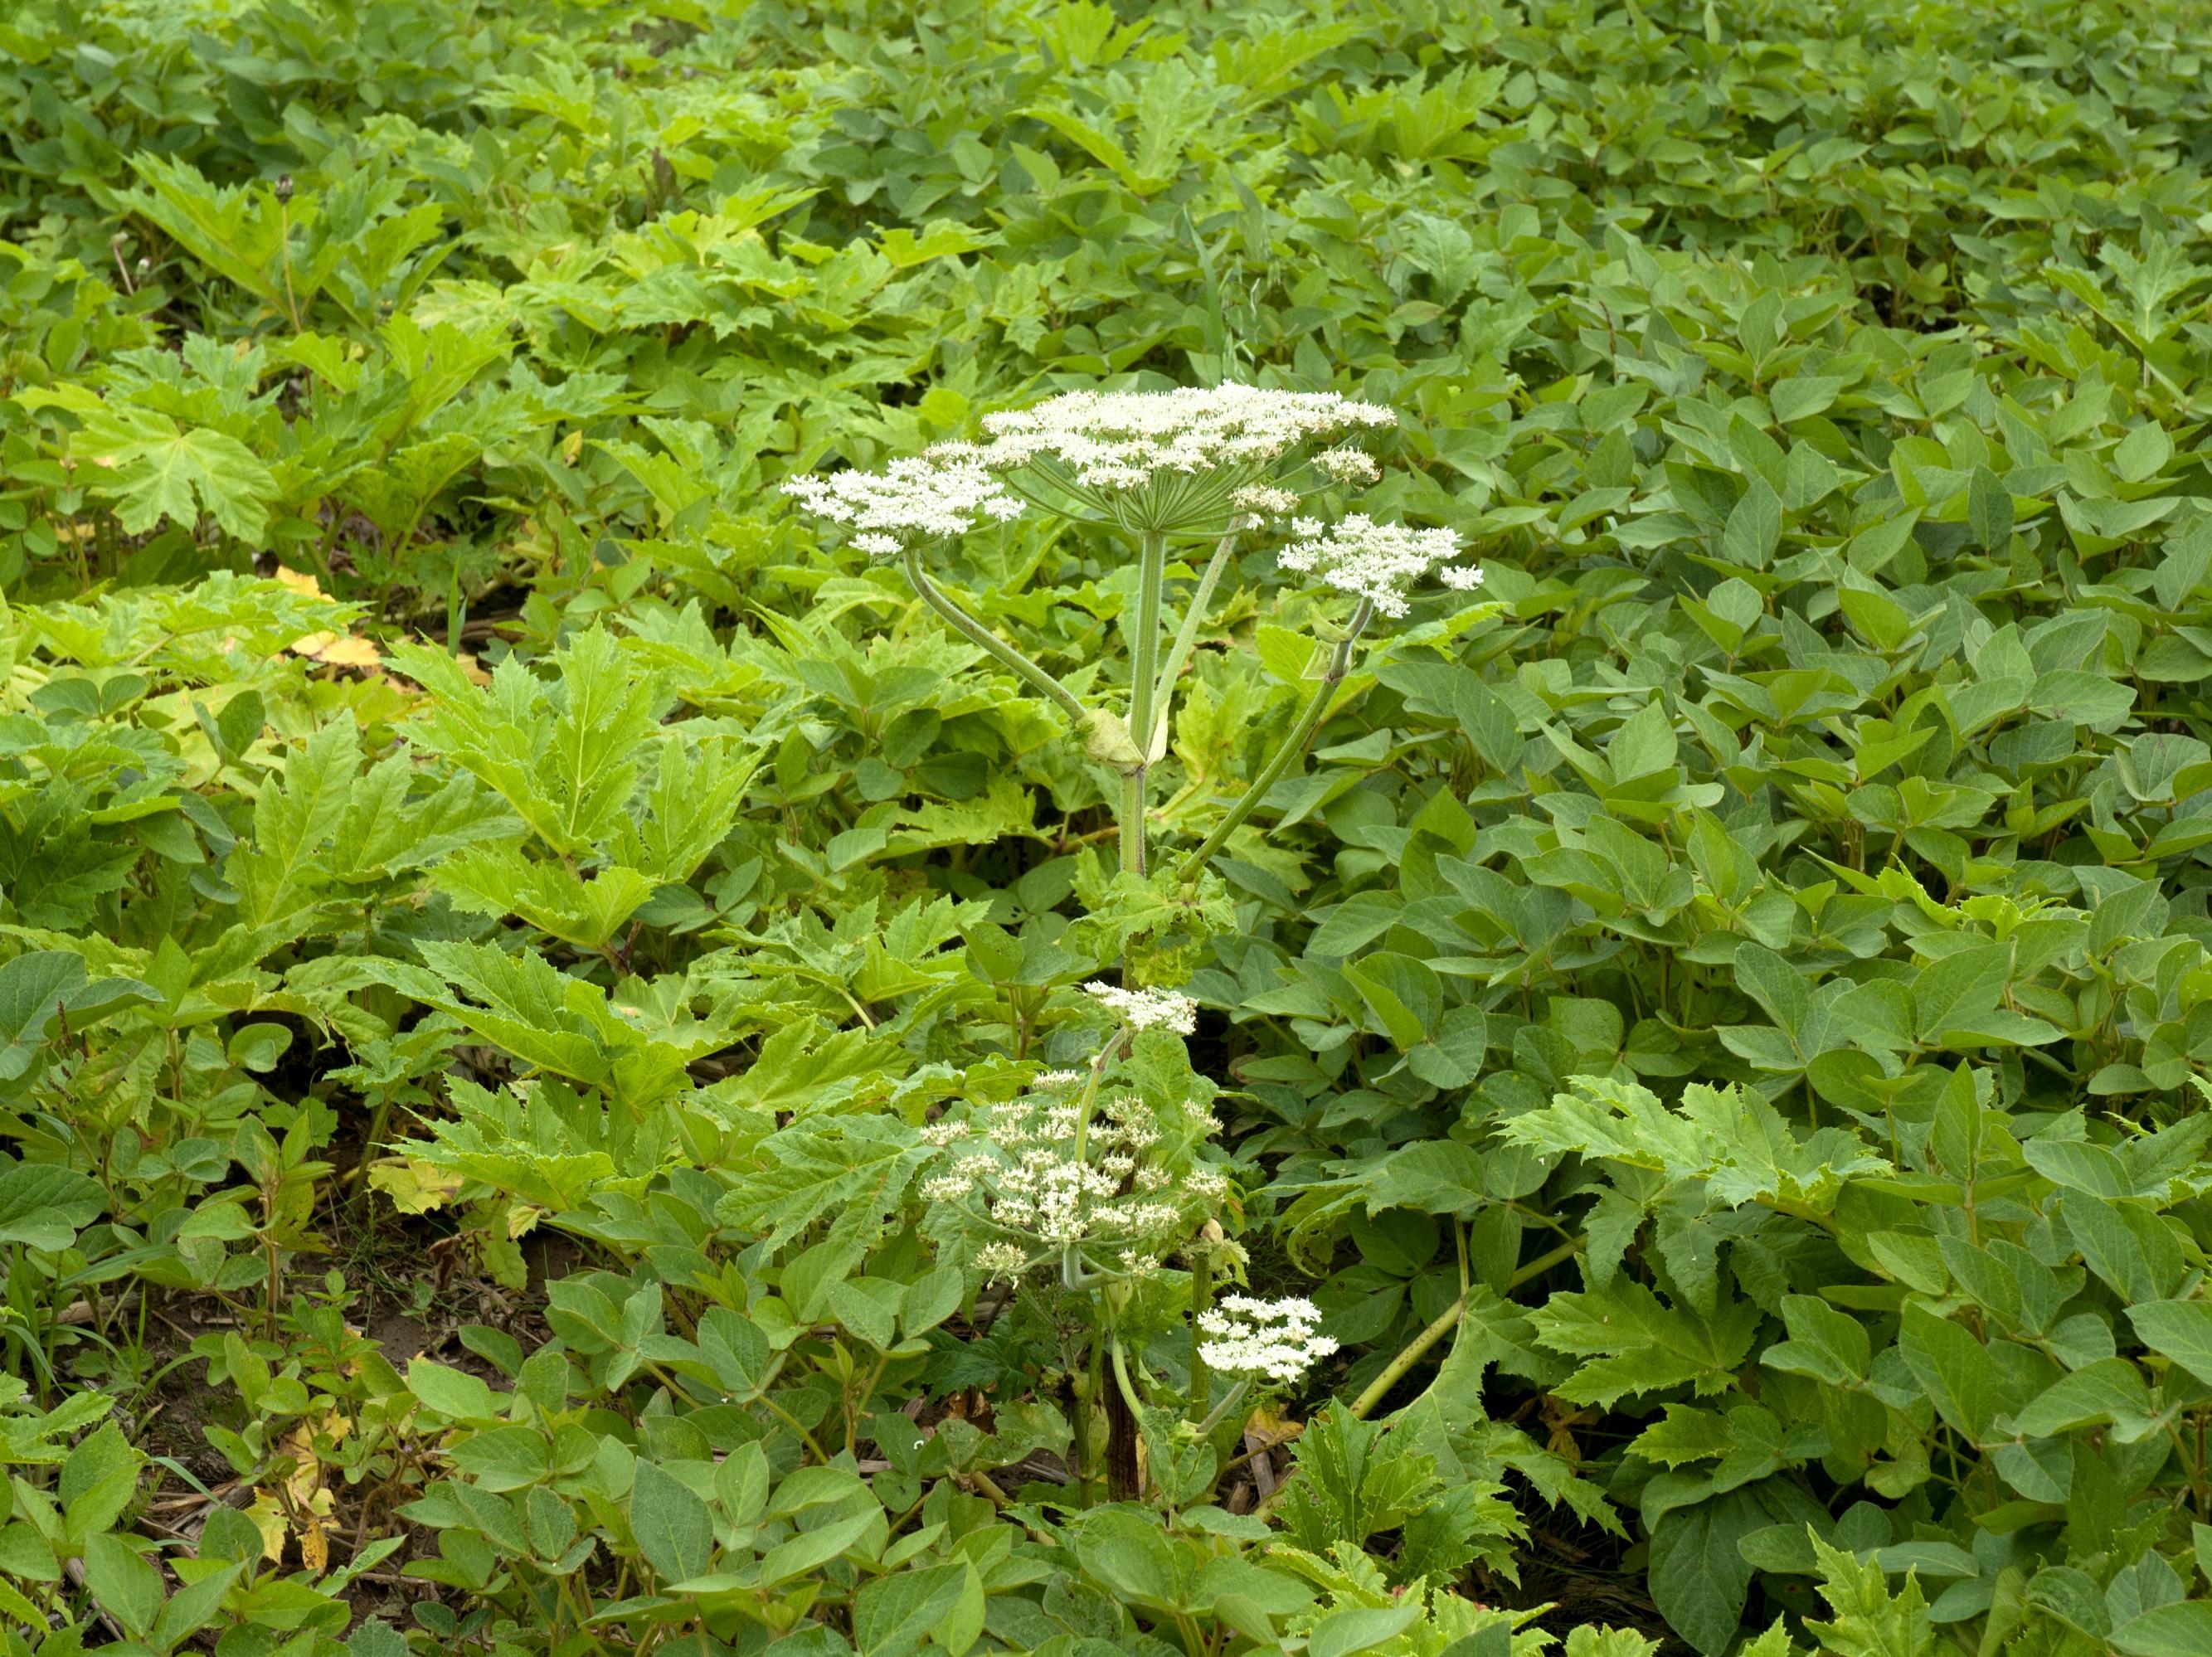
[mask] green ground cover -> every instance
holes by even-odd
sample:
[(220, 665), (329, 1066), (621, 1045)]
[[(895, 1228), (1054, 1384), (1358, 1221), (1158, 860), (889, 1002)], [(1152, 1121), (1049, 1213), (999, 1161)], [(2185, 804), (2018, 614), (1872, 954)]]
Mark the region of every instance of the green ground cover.
[[(2197, 1657), (2212, 1649), (2212, 1116), (2200, 1078), (2212, 1053), (2212, 7), (2190, 0), (1613, 4), (1407, 0), (791, 5), (714, 0), (19, 0), (0, 17), (0, 1628), (9, 1657), (513, 1654), (1474, 1657), (1784, 1656)], [(783, 486), (906, 461), (1067, 391), (1238, 387), (1351, 398), (1368, 420), (1137, 489), (1048, 464), (1008, 481), (1036, 498), (936, 536), (836, 521)], [(1302, 494), (1295, 512), (1228, 504), (1232, 484)]]

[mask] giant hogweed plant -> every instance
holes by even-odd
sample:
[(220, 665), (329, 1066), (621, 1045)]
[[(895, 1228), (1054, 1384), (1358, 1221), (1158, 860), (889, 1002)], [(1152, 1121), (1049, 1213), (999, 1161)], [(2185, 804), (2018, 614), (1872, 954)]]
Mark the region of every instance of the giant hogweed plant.
[[(1345, 513), (1333, 523), (1298, 513), (1307, 498), (1379, 478), (1377, 461), (1346, 437), (1396, 427), (1392, 410), (1336, 395), (1229, 384), (1162, 391), (1068, 391), (1030, 407), (985, 416), (980, 440), (945, 442), (872, 471), (793, 477), (786, 493), (848, 531), (858, 550), (900, 563), (917, 595), (951, 626), (1060, 709), (1088, 755), (1119, 776), (1114, 823), (1121, 876), (1141, 883), (1152, 874), (1151, 777), (1166, 752), (1173, 700), (1237, 546), (1291, 519), (1276, 561), (1282, 574), (1314, 580), (1352, 601), (1348, 616), (1316, 626), (1313, 690), (1274, 750), (1200, 843), (1172, 864), (1173, 886), (1187, 890), (1305, 750), (1371, 622), (1407, 615), (1411, 589), (1432, 573), (1460, 592), (1480, 586), (1480, 566), (1457, 562), (1459, 537)], [(1124, 1022), (1083, 1072), (1054, 1072), (1071, 1097), (935, 1123), (933, 1136), (975, 1145), (924, 1189), (994, 1235), (973, 1252), (976, 1265), (1017, 1283), (1043, 1257), (1094, 1327), (1081, 1399), (1106, 1405), (1109, 1486), (1117, 1497), (1136, 1494), (1136, 1423), (1152, 1417), (1125, 1339), (1133, 1296), (1170, 1253), (1186, 1256), (1193, 1322), (1183, 1428), (1203, 1445), (1257, 1381), (1292, 1383), (1310, 1359), (1334, 1350), (1310, 1302), (1212, 1297), (1215, 1247), (1197, 1236), (1191, 1213), (1228, 1193), (1219, 1171), (1154, 1159), (1164, 1129), (1153, 1105), (1099, 1096), (1108, 1070), (1148, 1030), (1193, 1033), (1194, 1005), (1174, 991), (1092, 985)], [(980, 529), (1033, 513), (1054, 532), (1100, 534), (1134, 559), (1133, 598), (1121, 618), (1127, 683), (1121, 708), (1090, 700), (990, 629), (930, 572), (925, 555)], [(1173, 622), (1169, 589), (1171, 553), (1193, 544), (1207, 549)], [(1209, 1394), (1212, 1371), (1226, 1367), (1235, 1380), (1218, 1404)]]
[[(2188, 1078), (2212, 1056), (2203, 909), (2212, 541), (2204, 535), (2204, 16), (2170, 0), (1765, 8), (1261, 4), (1119, 17), (1090, 3), (782, 9), (364, 0), (332, 31), (298, 8), (21, 0), (0, 27), (12, 160), (0, 197), (0, 575), (14, 606), (0, 698), (0, 1226), (7, 1234), (0, 1532), (9, 1654), (110, 1642), (323, 1657), (380, 1584), (417, 1649), (1041, 1649), (1532, 1652), (1546, 1636), (1445, 1587), (1468, 1540), (1568, 1622), (1656, 1616), (1706, 1649), (2071, 1657), (2212, 1649), (2201, 1539), (2204, 1202)], [(1073, 986), (1123, 950), (1086, 856), (1125, 780), (970, 653), (985, 647), (831, 555), (792, 564), (769, 491), (826, 440), (915, 458), (1021, 387), (1126, 371), (1226, 374), (1387, 387), (1418, 461), (1369, 498), (1476, 538), (1522, 633), (1364, 653), (1322, 717), (1340, 739), (1213, 857), (1238, 912), (1184, 962), (1131, 950), (1123, 975), (1198, 998), (1226, 1151), (1183, 1143), (1205, 1083), (1154, 1084), (1160, 1030), (1109, 1065), (1085, 1168), (1156, 1124), (1148, 1172), (1232, 1182), (1217, 1241), (1181, 1206), (1142, 1274), (1100, 1235), (1067, 1266), (981, 1171), (957, 1209), (919, 1188), (1044, 1127), (1112, 1036)], [(1132, 737), (1115, 618), (1133, 619), (1141, 537), (1022, 503), (1022, 517), (922, 548), (924, 574)], [(1230, 555), (1149, 781), (1148, 851), (1194, 846), (1278, 747), (1316, 605), (1286, 594), (1257, 625)], [(1283, 1394), (1297, 1471), (1260, 1516), (1193, 1501), (1231, 1371), (1192, 1353), (1194, 1249), (1279, 1290), (1263, 1226), (1309, 1263), (1333, 1354)], [(511, 663), (492, 690), (290, 650), (358, 622), (241, 574), (269, 556), (384, 618)], [(435, 1362), (361, 1337), (331, 1266), (382, 1302), (433, 1238), (435, 1338), (489, 1266), (507, 1304)], [(642, 750), (568, 780), (543, 737), (580, 700)], [(1155, 1512), (1105, 1504), (1116, 1345)], [(1518, 1537), (1488, 1494), (1506, 1473), (1602, 1527)], [(1212, 555), (1205, 531), (1169, 544), (1161, 658)], [(521, 1253), (557, 1226), (583, 1238), (592, 1268), (534, 1289)], [(179, 1538), (179, 1464), (249, 1490)], [(1642, 1657), (1649, 1641), (1582, 1628), (1568, 1657)], [(718, 842), (716, 786), (763, 756)], [(232, 1322), (183, 1350), (160, 1332), (185, 1313)], [(174, 1433), (182, 1364), (208, 1441)]]

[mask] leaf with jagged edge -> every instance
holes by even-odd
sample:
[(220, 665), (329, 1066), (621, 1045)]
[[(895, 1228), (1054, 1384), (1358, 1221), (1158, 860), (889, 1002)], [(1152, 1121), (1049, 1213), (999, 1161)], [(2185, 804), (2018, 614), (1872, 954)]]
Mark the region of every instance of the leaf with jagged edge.
[(523, 825), (489, 790), (468, 774), (453, 774), (418, 797), (412, 792), (417, 784), (430, 780), (411, 755), (402, 750), (379, 761), (362, 777), (334, 840), (333, 873), (339, 880), (364, 883), (433, 865), (453, 853), (483, 841), (512, 839), (523, 833)]
[(401, 646), (393, 651), (392, 665), (428, 690), (433, 702), (414, 732), (418, 744), (452, 759), (499, 792), (550, 849), (570, 857), (594, 857), (622, 831), (639, 775), (635, 753), (653, 736), (658, 690), (650, 677), (634, 677), (610, 634), (594, 628), (554, 656), (557, 677), (549, 683), (532, 674), (511, 656), (499, 663), (489, 686), (479, 689), (453, 656), (423, 646)]
[(265, 780), (254, 804), (252, 845), (234, 854), (228, 872), (240, 894), (238, 917), (247, 926), (263, 928), (295, 924), (311, 909), (331, 877), (326, 854), (345, 817), (360, 772), (359, 734), (349, 719), (325, 724), (288, 756), (282, 773)]
[(1686, 1386), (1703, 1397), (1729, 1387), (1748, 1352), (1762, 1318), (1759, 1308), (1743, 1300), (1723, 1301), (1711, 1320), (1663, 1303), (1653, 1291), (1631, 1278), (1618, 1276), (1607, 1289), (1556, 1294), (1528, 1314), (1540, 1344), (1588, 1361), (1553, 1392), (1571, 1402), (1613, 1406), (1620, 1398)]
[(211, 184), (189, 161), (152, 154), (131, 157), (131, 163), (146, 188), (125, 193), (125, 202), (210, 269), (274, 307), (286, 305), (285, 287), (276, 267), (284, 245), (287, 214), (270, 187), (227, 187)]
[(638, 1188), (662, 1166), (657, 1141), (643, 1156), (616, 1133), (608, 1113), (596, 1103), (556, 1084), (533, 1083), (520, 1096), (507, 1089), (486, 1089), (456, 1076), (447, 1083), (447, 1097), (456, 1116), (428, 1124), (428, 1138), (406, 1141), (398, 1148), (405, 1158), (482, 1184), (556, 1215), (580, 1212), (592, 1195), (614, 1183)]
[(362, 973), (448, 1013), (484, 1041), (530, 1066), (607, 1090), (635, 1112), (684, 1088), (691, 1053), (672, 1043), (654, 1040), (627, 1023), (610, 1006), (605, 992), (583, 979), (568, 976), (535, 954), (509, 956), (494, 945), (428, 940), (417, 946), (428, 968), (384, 959), (362, 963)]
[(774, 1248), (788, 1242), (825, 1219), (832, 1223), (824, 1243), (848, 1270), (896, 1215), (908, 1187), (935, 1152), (901, 1120), (891, 1116), (859, 1114), (811, 1118), (777, 1132), (763, 1144), (750, 1166), (738, 1174), (716, 1208), (716, 1219)]
[(1817, 1529), (1808, 1526), (1823, 1580), (1821, 1591), (1831, 1609), (1830, 1621), (1807, 1620), (1807, 1629), (1820, 1638), (1823, 1650), (1838, 1657), (1930, 1657), (1936, 1649), (1936, 1636), (1916, 1575), (1908, 1570), (1902, 1588), (1893, 1597), (1882, 1567), (1870, 1559), (1864, 1563), (1820, 1539)]
[(1793, 1213), (1826, 1213), (1849, 1179), (1890, 1173), (1891, 1164), (1868, 1151), (1844, 1129), (1823, 1128), (1802, 1139), (1767, 1101), (1749, 1089), (1694, 1084), (1685, 1089), (1681, 1107), (1670, 1109), (1646, 1088), (1604, 1077), (1578, 1077), (1546, 1108), (1507, 1120), (1499, 1129), (1508, 1141), (1553, 1154), (1571, 1152), (1658, 1173), (1671, 1185), (1703, 1181), (1714, 1205), (1730, 1206), (1754, 1202)]
[(720, 737), (694, 744), (676, 734), (660, 744), (656, 776), (644, 799), (646, 813), (621, 822), (611, 842), (617, 859), (661, 883), (688, 881), (733, 826), (741, 800), (761, 762), (758, 751), (741, 755), (732, 740)]
[(583, 875), (550, 860), (533, 861), (512, 847), (466, 848), (447, 859), (433, 871), (432, 883), (465, 913), (497, 916), (513, 914), (550, 935), (587, 952), (604, 950), (629, 918), (652, 895), (655, 883), (636, 870), (615, 865)]

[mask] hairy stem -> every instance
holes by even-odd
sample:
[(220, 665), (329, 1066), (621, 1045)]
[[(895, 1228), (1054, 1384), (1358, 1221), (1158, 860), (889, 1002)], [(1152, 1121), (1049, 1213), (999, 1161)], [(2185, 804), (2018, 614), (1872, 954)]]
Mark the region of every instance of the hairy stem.
[(1176, 874), (1181, 882), (1194, 880), (1234, 832), (1261, 802), (1296, 759), (1302, 756), (1348, 667), (1358, 640), (1372, 615), (1372, 605), (1363, 600), (1355, 612), (1344, 638), (1336, 646), (1323, 675), (1297, 721), (1258, 776), (1230, 808), (1206, 841), (1182, 861)]
[(1224, 1397), (1207, 1412), (1196, 1429), (1196, 1436), (1202, 1441), (1234, 1410), (1250, 1391), (1250, 1382), (1249, 1377), (1238, 1380)]
[(931, 581), (921, 568), (918, 552), (909, 548), (905, 555), (905, 570), (917, 593), (952, 627), (1060, 707), (1080, 731), (1084, 728), (1087, 711), (1079, 701), (1041, 666), (997, 636)]
[(1350, 1413), (1356, 1417), (1365, 1417), (1438, 1341), (1458, 1324), (1468, 1305), (1464, 1297), (1456, 1300), (1401, 1350), (1350, 1405)]
[[(1364, 1418), (1444, 1335), (1449, 1332), (1465, 1315), (1468, 1296), (1463, 1288), (1462, 1295), (1432, 1322), (1422, 1330), (1357, 1398), (1350, 1407), (1352, 1415)], [(1583, 1240), (1577, 1237), (1516, 1269), (1509, 1285), (1516, 1289), (1570, 1259), (1583, 1247)]]
[(1109, 1499), (1116, 1502), (1134, 1500), (1139, 1494), (1141, 1483), (1137, 1448), (1139, 1406), (1127, 1367), (1125, 1357), (1118, 1338), (1110, 1338), (1110, 1359), (1114, 1385), (1104, 1391), (1103, 1401), (1107, 1413), (1106, 1476)]
[(1233, 531), (1220, 538), (1194, 589), (1178, 632), (1159, 672), (1155, 695), (1155, 705), (1163, 708), (1170, 706), (1174, 689), (1195, 645), (1196, 638), (1237, 537)]
[(1200, 1321), (1212, 1304), (1212, 1250), (1203, 1241), (1188, 1256), (1191, 1273), (1191, 1311), (1193, 1338), (1189, 1370), (1191, 1406), (1201, 1417), (1208, 1415), (1211, 1399), (1211, 1372), (1200, 1351)]
[(1162, 532), (1147, 530), (1141, 537), (1138, 601), (1130, 634), (1131, 677), (1128, 737), (1140, 759), (1124, 776), (1120, 816), (1121, 869), (1141, 876), (1147, 871), (1146, 846), (1147, 785), (1153, 737), (1160, 710), (1158, 673), (1159, 638), (1167, 541)]

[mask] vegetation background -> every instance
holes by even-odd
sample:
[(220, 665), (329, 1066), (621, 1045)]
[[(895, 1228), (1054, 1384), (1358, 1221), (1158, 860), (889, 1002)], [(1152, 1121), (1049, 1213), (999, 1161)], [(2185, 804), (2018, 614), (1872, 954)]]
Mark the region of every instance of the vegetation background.
[[(2195, 0), (1102, 3), (657, 0), (18, 0), (0, 20), (0, 1636), (10, 1652), (389, 1657), (416, 1652), (987, 1652), (1634, 1656), (1650, 1650), (2196, 1657), (2212, 1648), (2212, 1162), (2200, 1076), (2211, 1053), (2212, 12)], [(1471, 624), (1428, 599), (1360, 658), (1312, 749), (1197, 883), (1111, 881), (1112, 784), (1045, 703), (855, 553), (817, 544), (778, 481), (961, 435), (981, 412), (1105, 380), (1343, 390), (1399, 412), (1366, 511), (1462, 534), (1501, 610)], [(1139, 1503), (1081, 1502), (1082, 1326), (963, 1266), (917, 1195), (929, 1117), (1097, 1045), (1076, 985), (1117, 965), (1201, 1003), (1189, 1064), (1219, 1086), (1238, 1193), (1219, 1217), (1255, 1288), (1312, 1296), (1342, 1351), (1211, 1461), (1162, 1428)], [(1328, 605), (1252, 551), (1200, 638), (1152, 822), (1164, 847), (1197, 847), (1296, 716)], [(1109, 545), (1013, 525), (941, 554), (943, 579), (1054, 672), (1110, 696), (1133, 570)], [(1182, 1385), (1189, 1349), (1164, 1321), (1150, 1381)]]

